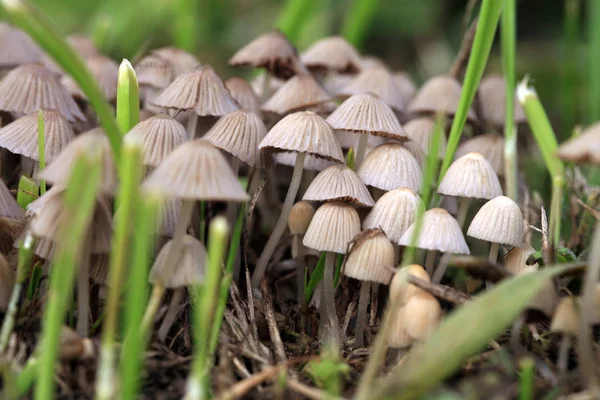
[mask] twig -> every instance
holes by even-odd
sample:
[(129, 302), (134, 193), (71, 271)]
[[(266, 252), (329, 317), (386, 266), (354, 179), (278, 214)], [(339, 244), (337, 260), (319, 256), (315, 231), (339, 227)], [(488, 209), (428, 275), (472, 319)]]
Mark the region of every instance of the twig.
[[(319, 389), (311, 387), (300, 382), (294, 379), (288, 379), (287, 384), (290, 389), (309, 399), (317, 400), (328, 399), (336, 399), (332, 395)], [(345, 400), (345, 398), (341, 397), (337, 397), (338, 400)]]
[(457, 305), (461, 305), (470, 300), (469, 296), (451, 287), (439, 284), (432, 283), (416, 277), (410, 274), (407, 279), (410, 283), (424, 290), (434, 296), (452, 303)]
[(467, 64), (471, 51), (475, 35), (478, 19), (479, 18), (475, 18), (471, 23), (468, 29), (463, 37), (459, 51), (449, 71), (449, 75), (457, 79), (459, 79), (463, 72)]
[(285, 351), (279, 332), (275, 318), (273, 306), (273, 300), (266, 280), (263, 276), (261, 283), (261, 289), (263, 296), (264, 314), (268, 325), (270, 337), (274, 348), (275, 358), (277, 362), (281, 363), (286, 361), (287, 357)]
[(588, 205), (584, 203), (581, 199), (576, 197), (575, 200), (578, 204), (582, 206), (584, 209), (592, 214), (596, 220), (600, 220), (600, 212), (597, 211)]
[(550, 251), (549, 238), (549, 233), (547, 215), (545, 210), (543, 206), (541, 208), (541, 219), (542, 247), (542, 251), (544, 259), (545, 264), (548, 265), (551, 263)]
[(347, 340), (347, 334), (346, 334), (351, 318), (354, 313), (356, 309), (358, 299), (354, 295), (352, 300), (349, 304), (346, 311), (345, 317), (342, 323), (341, 330), (341, 341), (344, 342)]

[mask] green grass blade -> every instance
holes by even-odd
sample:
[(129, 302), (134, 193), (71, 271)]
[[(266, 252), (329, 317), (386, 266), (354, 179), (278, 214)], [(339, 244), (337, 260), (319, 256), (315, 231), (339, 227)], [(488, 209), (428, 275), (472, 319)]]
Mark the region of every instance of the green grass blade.
[(11, 23), (28, 33), (59, 65), (66, 72), (72, 76), (92, 105), (105, 132), (108, 136), (117, 165), (119, 166), (121, 145), (121, 134), (114, 117), (113, 112), (98, 85), (81, 58), (67, 42), (63, 34), (57, 26), (35, 6), (26, 0), (2, 0), (2, 5)]
[[(38, 139), (39, 161), (39, 172), (43, 171), (45, 168), (45, 126), (43, 114), (41, 108), (38, 112)], [(40, 180), (40, 195), (44, 195), (46, 192), (46, 184), (45, 180)]]
[(390, 395), (397, 399), (421, 399), (426, 392), (451, 375), (462, 366), (466, 359), (485, 348), (489, 341), (501, 334), (522, 311), (549, 278), (569, 270), (568, 266), (557, 266), (535, 272), (514, 277), (504, 281), (495, 287), (457, 309), (449, 315), (422, 345), (414, 347), (401, 365), (374, 387), (375, 391), (372, 398), (385, 398)]
[(600, 2), (593, 0), (587, 1), (588, 7), (588, 35), (589, 39), (588, 56), (588, 66), (587, 70), (589, 75), (587, 88), (588, 90), (588, 123), (597, 122), (600, 118)]
[(506, 88), (506, 111), (504, 131), (504, 153), (505, 169), (506, 195), (517, 202), (518, 191), (517, 176), (517, 128), (514, 119), (515, 96), (516, 82), (516, 15), (516, 0), (504, 0), (504, 5), (502, 13), (501, 22), (502, 64)]
[(39, 187), (36, 182), (32, 179), (24, 175), (22, 175), (19, 182), (17, 193), (17, 203), (22, 207), (20, 208), (26, 209), (29, 204), (34, 201), (39, 197)]
[(305, 22), (312, 15), (313, 11), (319, 4), (319, 0), (287, 0), (275, 25), (279, 29), (293, 42), (297, 41)]
[(60, 331), (64, 320), (71, 293), (82, 246), (82, 240), (86, 235), (86, 231), (91, 220), (98, 191), (100, 187), (100, 152), (93, 159), (83, 156), (76, 161), (65, 194), (65, 208), (71, 211), (65, 214), (60, 224), (60, 239), (58, 243), (51, 276), (47, 302), (43, 316), (41, 343), (40, 362), (35, 393), (35, 400), (46, 400), (54, 397), (54, 386), (55, 366), (58, 355)]
[(379, 4), (379, 0), (354, 0), (346, 13), (341, 31), (343, 36), (352, 44), (357, 48), (361, 48), (366, 38), (369, 26), (374, 16), (378, 9)]
[(305, 300), (307, 304), (309, 303), (311, 298), (315, 291), (318, 284), (323, 278), (324, 269), (326, 256), (326, 252), (322, 252), (317, 264), (314, 269), (311, 275), (305, 290)]
[(442, 179), (453, 160), (466, 120), (468, 111), (472, 103), (485, 68), (496, 30), (501, 11), (503, 5), (503, 1), (497, 0), (483, 0), (482, 3), (472, 49), (469, 59), (463, 84), (458, 107), (452, 125), (445, 155), (438, 180), (438, 184)]
[(133, 68), (127, 59), (124, 59), (119, 67), (117, 91), (117, 105), (116, 110), (117, 122), (122, 133), (125, 134), (135, 126), (139, 122), (140, 116), (140, 110), (139, 89), (136, 75)]
[(196, 28), (197, 14), (196, 10), (198, 3), (193, 0), (176, 0), (175, 3), (176, 7), (175, 8), (177, 23), (173, 26), (175, 30), (175, 43), (177, 47), (190, 52), (194, 52), (196, 48), (196, 37), (197, 39)]
[[(562, 135), (569, 135), (579, 120), (579, 113), (581, 102), (577, 93), (578, 85), (580, 81), (579, 58), (579, 46), (581, 6), (581, 0), (565, 0), (563, 51), (565, 55), (563, 59), (564, 63), (562, 77), (561, 100), (561, 105)], [(562, 136), (563, 140), (567, 136)]]
[(519, 366), (520, 366), (519, 389), (519, 400), (534, 400), (534, 373), (535, 363), (531, 358), (527, 357), (520, 361)]

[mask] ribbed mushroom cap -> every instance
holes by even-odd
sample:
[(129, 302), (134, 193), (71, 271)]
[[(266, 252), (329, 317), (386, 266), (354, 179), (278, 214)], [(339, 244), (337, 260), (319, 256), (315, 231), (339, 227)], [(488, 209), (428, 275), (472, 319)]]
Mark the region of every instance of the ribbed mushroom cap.
[(554, 312), (550, 328), (552, 331), (570, 335), (577, 336), (579, 332), (580, 320), (578, 308), (574, 297), (569, 296), (561, 298)]
[(360, 231), (360, 220), (357, 211), (351, 206), (343, 202), (336, 201), (325, 203), (318, 208), (313, 217), (303, 239), (303, 243), (306, 247), (320, 251), (326, 251), (344, 254), (347, 250), (348, 244)]
[[(480, 103), (481, 116), (485, 122), (494, 126), (504, 126), (506, 113), (506, 91), (505, 82), (502, 76), (494, 74), (486, 76), (482, 79), (478, 90), (478, 94)], [(526, 116), (515, 95), (514, 100), (514, 119), (515, 123), (522, 123), (526, 122)]]
[(512, 274), (516, 275), (537, 270), (538, 268), (537, 264), (533, 265), (527, 265), (527, 261), (530, 255), (532, 255), (536, 250), (530, 245), (525, 243), (520, 247), (515, 247), (508, 252), (504, 258), (504, 265), (506, 269)]
[(225, 84), (230, 93), (233, 98), (239, 105), (243, 109), (251, 111), (260, 115), (261, 101), (259, 97), (252, 88), (250, 84), (245, 79), (238, 77), (233, 77), (226, 80)]
[[(356, 148), (360, 139), (361, 135), (359, 133), (340, 130), (336, 130), (336, 134), (340, 143), (340, 144), (343, 149)], [(367, 153), (374, 148), (386, 142), (385, 138), (379, 136), (369, 135), (367, 141)]]
[(411, 265), (408, 265), (397, 270), (390, 283), (389, 292), (390, 299), (398, 299), (398, 304), (402, 308), (411, 297), (418, 293), (423, 292), (423, 290), (413, 284), (408, 282), (408, 278), (410, 275), (430, 283), (430, 277), (424, 268), (416, 263)]
[(226, 159), (219, 150), (203, 139), (198, 139), (182, 144), (169, 154), (165, 159), (149, 176), (144, 183), (144, 188), (161, 193), (166, 197), (176, 197), (188, 200), (239, 201), (247, 201), (249, 197), (238, 181)]
[(28, 35), (22, 31), (16, 29), (5, 23), (0, 23), (0, 68), (9, 68), (24, 64), (39, 62), (42, 58), (42, 51)]
[(281, 79), (287, 80), (298, 72), (299, 65), (298, 60), (297, 50), (288, 40), (283, 33), (276, 31), (271, 32), (260, 36), (236, 52), (229, 61), (229, 64), (235, 66), (251, 66), (257, 68), (264, 68), (273, 75)]
[(50, 108), (58, 110), (71, 122), (87, 120), (84, 115), (68, 92), (59, 81), (57, 77), (42, 65), (37, 63), (23, 65), (12, 70), (6, 74), (0, 83), (0, 110), (28, 114), (44, 108)]
[(159, 253), (154, 263), (149, 276), (149, 282), (153, 284), (159, 283), (163, 284), (166, 288), (178, 288), (202, 284), (204, 280), (205, 268), (207, 261), (207, 254), (201, 242), (197, 239), (189, 235), (185, 235), (183, 241), (183, 248), (178, 252), (179, 256), (178, 260), (174, 263), (170, 263), (169, 256), (170, 250), (173, 244), (172, 240), (166, 243)]
[(523, 218), (520, 208), (513, 200), (505, 196), (498, 196), (484, 204), (473, 219), (467, 231), (467, 235), (479, 239), (495, 243), (506, 244), (518, 247), (522, 245), (524, 229)]
[(309, 69), (321, 69), (330, 70), (342, 73), (355, 73), (361, 70), (361, 60), (360, 56), (353, 46), (340, 36), (334, 36), (321, 39), (316, 42), (300, 55), (302, 63)]
[(208, 141), (225, 152), (234, 156), (246, 164), (262, 168), (266, 168), (272, 166), (272, 161), (270, 156), (259, 151), (259, 144), (267, 134), (267, 130), (261, 118), (253, 112), (244, 110), (238, 110), (220, 118), (204, 137)]
[(404, 315), (405, 311), (404, 306), (395, 310), (389, 310), (393, 313), (392, 320), (392, 327), (389, 331), (387, 339), (388, 346), (391, 348), (395, 348), (399, 349), (409, 347), (413, 342), (412, 338), (408, 334), (406, 330), (405, 320)]
[(404, 104), (408, 105), (416, 93), (417, 89), (413, 81), (409, 75), (405, 72), (396, 72), (393, 74), (397, 87), (399, 87), (403, 100)]
[(375, 67), (362, 70), (347, 86), (341, 90), (339, 94), (345, 96), (349, 96), (371, 92), (377, 96), (389, 106), (396, 110), (401, 111), (406, 107), (405, 99), (401, 90), (391, 73), (385, 67)]
[[(38, 111), (32, 113), (20, 118), (0, 129), (0, 147), (4, 147), (13, 153), (23, 155), (36, 161), (39, 161), (38, 131)], [(45, 157), (46, 163), (50, 163), (75, 137), (72, 127), (66, 119), (57, 110), (43, 109), (44, 127)]]
[(386, 235), (392, 242), (397, 243), (400, 239), (402, 235), (415, 220), (417, 211), (420, 203), (420, 199), (418, 195), (410, 189), (406, 188), (398, 188), (385, 193), (375, 204), (372, 209), (363, 222), (363, 229), (381, 228)]
[(173, 66), (173, 70), (174, 78), (182, 74), (192, 71), (201, 65), (198, 59), (193, 55), (183, 50), (171, 46), (167, 46), (151, 51), (151, 55), (156, 55), (170, 61)]
[(163, 89), (171, 83), (175, 77), (174, 65), (168, 60), (158, 55), (150, 54), (140, 59), (134, 67), (140, 87), (144, 86), (148, 86), (159, 89)]
[(353, 240), (353, 244), (350, 250), (344, 265), (344, 274), (349, 277), (362, 281), (370, 281), (383, 284), (389, 284), (393, 274), (394, 260), (394, 248), (392, 244), (383, 232), (379, 229), (370, 229), (360, 233)]
[(14, 283), (15, 279), (15, 275), (12, 269), (4, 255), (0, 253), (0, 311), (5, 312), (8, 307), (12, 293)]
[(502, 195), (502, 189), (498, 177), (489, 162), (480, 153), (469, 153), (453, 162), (447, 171), (438, 188), (438, 193), (448, 196), (464, 197), (482, 199), (490, 199)]
[[(408, 111), (414, 113), (430, 113), (434, 114), (438, 112), (442, 112), (449, 115), (453, 115), (456, 113), (462, 88), (460, 83), (454, 78), (446, 75), (441, 75), (431, 78), (425, 82), (419, 90), (408, 107)], [(472, 120), (477, 119), (472, 109), (468, 110), (468, 118)]]
[(420, 144), (412, 140), (408, 140), (401, 143), (415, 158), (420, 166), (423, 168), (425, 166), (426, 158), (427, 154), (423, 150)]
[(387, 191), (403, 187), (406, 187), (416, 192), (418, 191), (421, 185), (422, 174), (420, 166), (412, 154), (402, 144), (390, 142), (377, 147), (368, 154), (359, 168), (357, 172), (365, 184)]
[(191, 72), (185, 73), (176, 78), (153, 102), (156, 106), (172, 109), (181, 110), (192, 110), (197, 114), (201, 116), (221, 116), (239, 109), (237, 102), (232, 98), (223, 81), (216, 73), (212, 67), (208, 65), (204, 65)]
[(355, 75), (347, 74), (341, 74), (333, 72), (329, 72), (325, 77), (322, 82), (323, 88), (332, 96), (336, 97), (340, 95), (342, 91), (353, 79)]
[(188, 135), (184, 126), (176, 120), (165, 114), (159, 114), (150, 118), (135, 125), (126, 135), (129, 138), (136, 138), (141, 141), (144, 158), (143, 164), (156, 167), (177, 147), (188, 140)]
[[(438, 208), (434, 208), (425, 212), (423, 216), (422, 228), (415, 246), (423, 249), (460, 254), (471, 254), (458, 223), (445, 209)], [(415, 229), (416, 221), (407, 229), (399, 240), (398, 245), (407, 246), (411, 244), (413, 233)]]
[[(110, 58), (100, 55), (94, 55), (85, 60), (86, 65), (100, 88), (103, 92), (107, 100), (115, 100), (117, 92), (118, 71), (119, 65)], [(79, 99), (87, 99), (84, 93), (79, 87), (72, 77), (66, 75), (61, 78), (61, 82), (67, 89), (72, 96)]]
[[(309, 154), (305, 156), (303, 169), (310, 171), (321, 171), (340, 162), (337, 161), (333, 161), (314, 156)], [(297, 153), (293, 152), (283, 152), (281, 153), (277, 153), (274, 158), (275, 162), (278, 164), (294, 167), (296, 159)]]
[[(433, 119), (425, 117), (421, 117), (412, 120), (403, 125), (404, 130), (410, 139), (412, 141), (419, 144), (419, 145), (425, 154), (429, 153), (430, 142), (434, 132), (435, 122)], [(438, 152), (440, 158), (443, 158), (446, 151), (446, 137), (444, 133), (441, 134)]]
[(170, 237), (174, 236), (175, 229), (177, 221), (182, 210), (183, 202), (179, 199), (168, 199), (160, 204), (158, 217), (157, 224), (157, 234)]
[(34, 252), (36, 255), (46, 260), (53, 260), (56, 248), (55, 244), (51, 241), (43, 238), (40, 238), (36, 240)]
[(115, 193), (117, 185), (117, 172), (109, 142), (102, 129), (97, 128), (81, 134), (69, 143), (54, 159), (44, 170), (37, 174), (37, 177), (53, 184), (67, 185), (70, 178), (71, 171), (77, 158), (83, 154), (96, 155), (97, 150), (101, 152), (101, 191), (109, 195)]
[(344, 164), (338, 164), (329, 167), (320, 172), (312, 181), (303, 196), (303, 200), (312, 201), (330, 201), (335, 200), (346, 201), (358, 206), (363, 206), (370, 207), (374, 205), (374, 201), (366, 187), (356, 172)]
[(24, 212), (17, 202), (4, 182), (0, 179), (0, 217), (5, 217), (15, 219), (22, 219), (24, 216)]
[(326, 120), (337, 130), (342, 130), (385, 137), (390, 139), (403, 140), (408, 139), (393, 111), (385, 102), (370, 93), (364, 93), (351, 96), (340, 105)]
[(329, 101), (331, 98), (324, 89), (319, 86), (312, 76), (308, 75), (296, 75), (283, 84), (261, 107), (263, 111), (281, 115), (300, 110)]
[(292, 206), (290, 213), (288, 217), (288, 227), (292, 235), (301, 235), (305, 234), (312, 219), (314, 215), (315, 211), (314, 207), (310, 203), (306, 201), (299, 201)]
[(502, 136), (494, 133), (485, 134), (476, 136), (462, 143), (457, 149), (455, 157), (458, 158), (472, 152), (481, 154), (491, 165), (498, 176), (504, 176), (504, 140)]
[(557, 154), (559, 158), (566, 161), (579, 162), (589, 162), (595, 164), (600, 164), (600, 123), (596, 123), (586, 129), (578, 136), (567, 141), (559, 146)]
[(287, 152), (306, 153), (315, 156), (334, 161), (343, 162), (343, 153), (337, 138), (333, 129), (321, 116), (309, 111), (301, 111), (286, 116), (271, 129), (259, 145), (260, 151), (277, 152)]
[(418, 341), (426, 339), (438, 325), (442, 315), (441, 307), (437, 299), (427, 292), (421, 291), (409, 298), (404, 308), (404, 321), (407, 334), (414, 340)]

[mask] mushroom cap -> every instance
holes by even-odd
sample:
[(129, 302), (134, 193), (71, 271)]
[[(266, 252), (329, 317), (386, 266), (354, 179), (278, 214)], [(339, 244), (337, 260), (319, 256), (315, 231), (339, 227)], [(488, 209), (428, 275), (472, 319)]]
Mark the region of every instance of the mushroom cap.
[(596, 123), (587, 128), (578, 136), (567, 141), (559, 146), (557, 154), (560, 159), (579, 163), (582, 162), (587, 162), (595, 164), (600, 164), (600, 123)]
[[(457, 110), (462, 88), (460, 82), (453, 77), (445, 75), (440, 75), (431, 78), (424, 83), (419, 90), (408, 107), (408, 111), (414, 113), (429, 113), (434, 114), (440, 112), (450, 115), (454, 115)], [(476, 117), (471, 107), (468, 112), (468, 118), (475, 121)]]
[(372, 229), (360, 233), (353, 240), (353, 244), (349, 252), (344, 265), (344, 274), (349, 277), (362, 281), (370, 281), (383, 284), (389, 284), (393, 274), (394, 260), (394, 246), (380, 229)]
[(253, 112), (244, 110), (238, 110), (220, 118), (210, 130), (205, 134), (204, 138), (225, 152), (234, 156), (246, 164), (262, 168), (266, 168), (272, 166), (272, 160), (270, 156), (259, 151), (259, 144), (267, 134), (267, 130), (261, 118)]
[(155, 54), (149, 54), (140, 59), (136, 64), (134, 68), (138, 81), (139, 87), (148, 86), (159, 89), (163, 89), (171, 83), (175, 77), (175, 69), (171, 61)]
[(467, 231), (467, 235), (479, 239), (495, 243), (506, 244), (514, 246), (521, 246), (523, 242), (524, 227), (522, 214), (518, 205), (511, 199), (505, 196), (498, 196), (484, 204), (473, 219)]
[(283, 115), (290, 112), (302, 110), (331, 100), (331, 98), (325, 90), (319, 86), (312, 76), (308, 75), (296, 75), (284, 83), (260, 108), (264, 111), (279, 115)]
[(156, 55), (170, 61), (173, 66), (173, 72), (175, 78), (182, 74), (192, 71), (201, 65), (198, 59), (190, 53), (184, 50), (171, 46), (167, 46), (150, 51), (152, 55)]
[(347, 74), (342, 74), (334, 72), (328, 72), (322, 82), (323, 88), (332, 96), (336, 97), (340, 95), (342, 91), (353, 79), (355, 75)]
[(426, 339), (438, 325), (442, 315), (441, 307), (437, 299), (426, 291), (420, 291), (408, 299), (407, 303), (404, 307), (404, 320), (406, 332), (414, 341), (418, 341)]
[[(112, 101), (116, 99), (117, 92), (118, 72), (119, 66), (116, 62), (109, 58), (101, 55), (93, 55), (86, 59), (85, 63), (99, 87), (104, 94), (105, 98)], [(86, 96), (72, 77), (68, 75), (64, 75), (61, 79), (61, 83), (66, 87), (68, 91), (74, 98), (87, 100)]]
[(72, 48), (84, 59), (86, 59), (94, 55), (100, 54), (93, 40), (89, 37), (84, 35), (78, 34), (74, 34), (67, 37), (67, 41)]
[(235, 53), (229, 61), (229, 65), (236, 66), (251, 66), (257, 68), (264, 68), (273, 75), (281, 79), (287, 80), (298, 72), (299, 67), (297, 50), (289, 41), (284, 34), (278, 31), (273, 31), (262, 35), (255, 39)]
[(188, 135), (184, 126), (176, 120), (165, 114), (159, 114), (137, 124), (127, 133), (126, 137), (139, 139), (142, 144), (142, 149), (144, 157), (143, 164), (155, 167), (159, 165), (174, 149), (188, 140)]
[(404, 307), (409, 299), (416, 294), (424, 290), (407, 281), (409, 275), (423, 280), (430, 283), (430, 277), (424, 268), (417, 264), (408, 265), (397, 270), (390, 283), (389, 292), (390, 299), (398, 299), (398, 304), (400, 307)]
[[(445, 209), (438, 208), (434, 208), (425, 212), (423, 216), (422, 227), (415, 246), (423, 249), (460, 254), (471, 254), (458, 223)], [(404, 246), (410, 246), (416, 225), (416, 221), (407, 229), (399, 240), (398, 244)]]
[[(325, 159), (308, 154), (305, 157), (303, 168), (304, 170), (313, 171), (321, 171), (331, 166), (340, 163), (337, 161), (333, 161)], [(294, 167), (296, 159), (297, 153), (293, 152), (283, 152), (281, 153), (277, 153), (274, 158), (276, 163), (279, 164)]]
[(173, 239), (165, 244), (159, 253), (154, 263), (149, 276), (149, 282), (155, 284), (160, 282), (167, 288), (178, 288), (202, 284), (204, 280), (205, 268), (207, 261), (207, 254), (205, 248), (199, 240), (189, 235), (184, 235), (182, 247), (177, 253), (179, 256), (176, 262), (172, 263), (168, 258), (173, 244)]
[(363, 222), (363, 229), (381, 228), (386, 235), (392, 242), (397, 243), (400, 239), (402, 235), (415, 220), (420, 201), (419, 196), (409, 188), (398, 188), (385, 193), (375, 204), (372, 209)]
[(349, 242), (360, 232), (360, 220), (357, 212), (354, 207), (345, 203), (337, 201), (325, 203), (318, 208), (313, 217), (303, 239), (303, 243), (306, 247), (320, 251), (334, 252), (344, 254), (347, 250)]
[(484, 199), (491, 199), (502, 195), (502, 189), (498, 178), (491, 164), (479, 153), (469, 153), (453, 162), (450, 166), (440, 184), (438, 189), (438, 193), (449, 196)]
[(101, 128), (96, 128), (79, 135), (68, 144), (54, 159), (45, 169), (37, 174), (37, 178), (46, 180), (48, 182), (54, 184), (67, 185), (71, 175), (71, 171), (74, 166), (77, 159), (84, 154), (95, 156), (99, 150), (101, 153), (101, 183), (100, 188), (103, 193), (111, 195), (116, 192), (117, 184), (118, 180), (116, 167), (108, 139)]
[[(341, 130), (336, 130), (336, 134), (340, 143), (341, 147), (344, 149), (357, 148), (361, 135), (362, 134), (354, 132)], [(386, 142), (385, 138), (378, 136), (368, 135), (367, 143), (367, 147), (366, 154), (371, 150), (376, 147)]]
[[(504, 126), (506, 115), (506, 91), (505, 80), (501, 75), (495, 74), (490, 74), (482, 79), (478, 89), (478, 93), (480, 105), (481, 117), (486, 123), (499, 127)], [(519, 124), (527, 121), (525, 114), (515, 95), (514, 100), (514, 114), (513, 118), (515, 123)]]
[(523, 245), (519, 247), (515, 247), (506, 254), (504, 258), (504, 268), (514, 275), (519, 275), (519, 274), (537, 270), (538, 268), (537, 264), (533, 265), (527, 265), (527, 260), (531, 254), (535, 253), (535, 249), (530, 245), (524, 242)]
[(495, 133), (489, 133), (476, 136), (462, 143), (457, 149), (455, 157), (458, 158), (472, 152), (479, 153), (489, 162), (498, 176), (504, 176), (504, 139), (502, 136)]
[(402, 141), (408, 139), (397, 118), (392, 109), (382, 100), (370, 93), (363, 93), (354, 95), (345, 100), (327, 119), (334, 129), (373, 135)]
[(559, 300), (558, 293), (554, 285), (553, 280), (548, 278), (544, 282), (538, 293), (536, 295), (529, 303), (527, 307), (529, 309), (538, 311), (548, 316), (552, 316), (557, 305)]
[(148, 177), (144, 183), (144, 189), (163, 194), (167, 197), (175, 197), (187, 200), (232, 201), (242, 202), (250, 198), (240, 184), (223, 154), (208, 141), (203, 139), (197, 139), (192, 141), (188, 141), (178, 147), (168, 155), (165, 159)]
[(579, 332), (579, 311), (574, 297), (569, 296), (561, 298), (554, 312), (550, 328), (552, 331), (570, 335), (577, 336)]
[(109, 282), (108, 277), (109, 270), (110, 264), (110, 254), (92, 254), (90, 258), (90, 279), (95, 283), (100, 285), (107, 286)]
[(412, 140), (408, 140), (402, 143), (402, 144), (415, 158), (420, 166), (424, 169), (427, 154), (422, 148), (420, 144)]
[(403, 100), (404, 105), (408, 105), (416, 93), (417, 89), (411, 77), (405, 71), (394, 72), (393, 76), (395, 80), (397, 87), (399, 87)]
[(417, 161), (414, 157), (402, 144), (390, 142), (379, 146), (372, 150), (364, 159), (357, 172), (365, 184), (387, 191), (402, 187), (406, 187), (416, 192), (418, 191), (421, 185), (422, 174), (421, 169)]
[(370, 92), (374, 94), (386, 103), (390, 107), (398, 111), (402, 111), (406, 105), (405, 98), (400, 88), (391, 73), (384, 67), (371, 67), (373, 68), (364, 69), (343, 88), (338, 95), (349, 96)]
[(404, 306), (395, 310), (390, 310), (393, 314), (392, 319), (392, 327), (389, 331), (387, 339), (388, 346), (391, 348), (397, 348), (397, 349), (409, 347), (413, 342), (412, 338), (408, 334), (406, 330), (404, 314), (405, 314)]
[(260, 151), (277, 152), (289, 152), (306, 153), (318, 157), (334, 161), (343, 162), (343, 153), (337, 138), (333, 129), (322, 117), (310, 111), (302, 111), (288, 115), (271, 128), (259, 145)]
[(43, 52), (31, 38), (27, 34), (20, 30), (16, 29), (5, 23), (0, 23), (0, 68), (9, 68), (24, 64), (34, 63), (42, 60)]
[(288, 217), (288, 227), (292, 235), (303, 235), (305, 234), (312, 219), (315, 213), (315, 209), (309, 202), (305, 201), (299, 201), (292, 206), (290, 213)]
[(182, 210), (183, 204), (180, 199), (168, 199), (161, 203), (159, 209), (159, 216), (157, 222), (157, 229), (156, 233), (164, 236), (173, 237), (175, 232), (176, 223)]
[[(429, 153), (430, 142), (434, 132), (435, 126), (435, 122), (433, 119), (426, 117), (414, 118), (403, 126), (403, 127), (410, 140), (418, 144), (425, 154)], [(446, 137), (444, 133), (440, 137), (439, 150), (438, 148), (439, 157), (443, 158), (446, 151)]]
[(210, 65), (203, 65), (190, 72), (185, 73), (179, 76), (170, 84), (166, 87), (154, 101), (154, 105), (166, 108), (180, 110), (193, 110), (198, 116), (221, 116), (237, 110), (239, 107), (236, 101), (232, 98), (223, 81)]
[(242, 109), (251, 111), (257, 114), (260, 114), (261, 100), (250, 84), (245, 79), (238, 77), (233, 77), (225, 80), (225, 85), (233, 98), (239, 105)]
[(8, 72), (0, 82), (0, 110), (29, 114), (45, 108), (55, 109), (62, 113), (70, 122), (85, 121), (86, 118), (64, 86), (59, 81), (55, 75), (41, 64), (33, 63), (20, 66)]
[(8, 307), (12, 293), (15, 280), (15, 274), (12, 268), (4, 255), (0, 253), (0, 311), (6, 312)]
[(14, 219), (22, 219), (24, 216), (24, 212), (17, 202), (4, 182), (0, 178), (0, 217), (4, 217)]
[(343, 38), (339, 36), (329, 36), (321, 39), (311, 45), (307, 50), (302, 53), (301, 58), (302, 63), (309, 69), (321, 69), (330, 70), (342, 73), (357, 73), (361, 68), (361, 60), (360, 56), (354, 47)]
[(336, 164), (323, 170), (314, 178), (303, 196), (303, 200), (310, 201), (330, 201), (335, 200), (346, 201), (358, 206), (363, 206), (370, 207), (374, 205), (374, 201), (366, 187), (356, 172), (344, 164)]
[[(0, 129), (0, 147), (4, 147), (13, 153), (23, 155), (36, 161), (39, 161), (38, 131), (38, 110), (32, 113), (22, 117)], [(55, 110), (47, 109), (42, 110), (44, 122), (45, 161), (49, 163), (76, 137), (71, 126), (64, 116)]]

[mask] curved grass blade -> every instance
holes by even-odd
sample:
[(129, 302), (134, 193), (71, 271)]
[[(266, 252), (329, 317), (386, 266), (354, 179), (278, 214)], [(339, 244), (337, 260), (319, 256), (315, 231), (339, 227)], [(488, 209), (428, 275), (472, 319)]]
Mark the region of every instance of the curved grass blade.
[(134, 70), (127, 58), (123, 60), (119, 68), (117, 91), (117, 102), (116, 113), (118, 126), (123, 134), (127, 133), (130, 130), (140, 121), (140, 109), (139, 90), (137, 78)]

